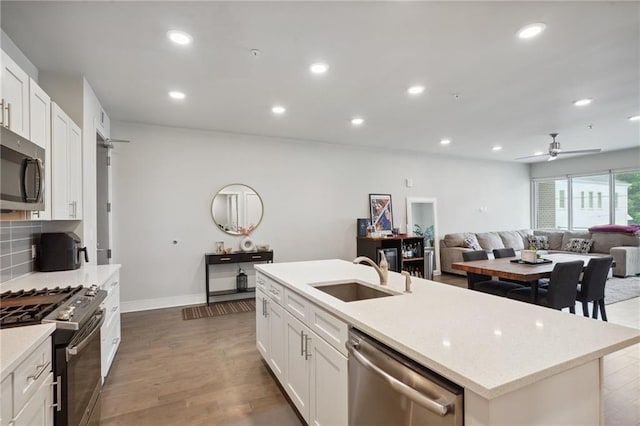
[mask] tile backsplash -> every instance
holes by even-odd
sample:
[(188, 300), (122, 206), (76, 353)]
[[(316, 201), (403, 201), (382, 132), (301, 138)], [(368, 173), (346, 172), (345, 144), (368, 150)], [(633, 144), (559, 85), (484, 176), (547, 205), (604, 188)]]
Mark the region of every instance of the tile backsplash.
[(31, 246), (35, 243), (36, 239), (42, 232), (42, 222), (38, 221), (0, 221), (0, 283), (8, 281), (31, 272), (36, 268), (32, 256)]

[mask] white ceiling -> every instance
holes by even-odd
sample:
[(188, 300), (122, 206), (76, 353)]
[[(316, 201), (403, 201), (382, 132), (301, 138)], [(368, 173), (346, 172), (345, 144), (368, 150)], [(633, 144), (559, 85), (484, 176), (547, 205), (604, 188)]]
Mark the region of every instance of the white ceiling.
[[(428, 2), (59, 2), (1, 1), (1, 27), (40, 70), (86, 76), (112, 119), (174, 126), (435, 153), (507, 161), (548, 149), (548, 132), (559, 132), (563, 149), (602, 148), (606, 151), (640, 146), (640, 123), (627, 121), (628, 116), (640, 114), (640, 2)], [(545, 22), (547, 30), (535, 40), (520, 40), (514, 35), (520, 27), (533, 22)], [(169, 29), (187, 30), (195, 39), (189, 48), (175, 46), (165, 37)], [(320, 77), (309, 74), (308, 65), (320, 59), (331, 65), (328, 73)], [(409, 98), (405, 89), (414, 83), (427, 86), (423, 96)], [(166, 92), (178, 89), (188, 94), (185, 102), (170, 101)], [(287, 107), (287, 114), (276, 118), (269, 110), (276, 102)], [(589, 107), (577, 108), (571, 102), (586, 97), (595, 99)], [(354, 115), (365, 117), (366, 123), (357, 129), (349, 123)], [(443, 137), (453, 140), (449, 147), (438, 144)], [(261, 53), (256, 59), (248, 51), (259, 48)], [(493, 145), (503, 145), (503, 151), (492, 152)]]

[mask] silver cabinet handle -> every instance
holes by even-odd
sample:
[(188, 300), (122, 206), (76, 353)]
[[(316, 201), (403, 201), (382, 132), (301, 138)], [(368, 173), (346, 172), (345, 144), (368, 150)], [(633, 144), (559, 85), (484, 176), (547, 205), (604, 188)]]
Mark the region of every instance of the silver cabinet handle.
[(52, 409), (54, 406), (59, 413), (61, 410), (62, 388), (62, 380), (61, 376), (57, 376), (57, 380), (51, 383), (51, 385), (56, 387), (56, 403), (51, 405)]
[(5, 107), (4, 109), (5, 102), (3, 97), (1, 100), (0, 98), (0, 113), (1, 111), (0, 118), (0, 126), (4, 127), (5, 126), (4, 113)]
[(7, 123), (6, 127), (10, 129), (11, 129), (11, 103), (8, 103), (7, 101), (7, 107), (6, 105), (7, 113)]
[(46, 364), (40, 364), (36, 366), (36, 372), (32, 375), (27, 376), (27, 379), (32, 379), (35, 381), (41, 376), (43, 372), (47, 369), (48, 363), (44, 363)]
[(305, 340), (304, 333), (301, 329), (300, 336), (300, 356), (304, 356), (305, 352), (304, 345)]
[(120, 339), (121, 338), (117, 337), (113, 339), (112, 344), (112, 345), (116, 345), (119, 341)]
[(349, 353), (363, 366), (373, 372), (386, 381), (389, 386), (406, 397), (422, 406), (428, 410), (443, 417), (447, 415), (451, 409), (451, 404), (443, 404), (427, 397), (415, 389), (404, 383), (383, 370), (372, 362), (357, 350), (357, 346), (347, 340), (346, 347)]
[(264, 300), (265, 304), (265, 317), (268, 317), (269, 313), (269, 300), (265, 298)]
[(311, 337), (307, 335), (305, 335), (305, 346), (304, 350), (305, 354), (305, 360), (308, 360), (312, 355), (313, 354), (309, 353), (309, 341), (311, 341)]

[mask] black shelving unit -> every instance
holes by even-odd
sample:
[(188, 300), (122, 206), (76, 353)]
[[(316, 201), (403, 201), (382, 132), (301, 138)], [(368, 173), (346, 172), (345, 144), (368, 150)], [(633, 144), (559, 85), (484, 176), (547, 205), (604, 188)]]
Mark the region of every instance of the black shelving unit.
[[(357, 256), (366, 256), (378, 263), (378, 250), (395, 249), (397, 254), (397, 265), (395, 269), (389, 268), (396, 272), (407, 271), (412, 275), (420, 277), (425, 277), (424, 262), (424, 241), (422, 236), (404, 236), (401, 235), (393, 237), (357, 237)], [(408, 247), (413, 247), (412, 256), (408, 256), (407, 251)]]

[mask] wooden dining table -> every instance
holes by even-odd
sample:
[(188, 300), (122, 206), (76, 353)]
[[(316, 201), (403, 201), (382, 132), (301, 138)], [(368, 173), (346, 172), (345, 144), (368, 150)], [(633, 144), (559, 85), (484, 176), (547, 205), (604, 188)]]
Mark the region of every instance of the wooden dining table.
[(579, 260), (583, 260), (585, 268), (590, 259), (598, 256), (577, 254), (571, 253), (550, 253), (542, 256), (543, 259), (551, 260), (551, 262), (538, 264), (520, 263), (511, 262), (515, 257), (505, 258), (481, 260), (458, 262), (452, 263), (452, 268), (468, 272), (519, 281), (526, 283), (532, 287), (532, 302), (537, 303), (538, 284), (538, 280), (542, 278), (549, 278), (554, 267), (558, 263)]

